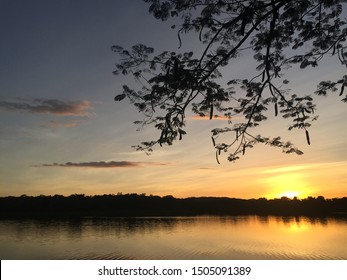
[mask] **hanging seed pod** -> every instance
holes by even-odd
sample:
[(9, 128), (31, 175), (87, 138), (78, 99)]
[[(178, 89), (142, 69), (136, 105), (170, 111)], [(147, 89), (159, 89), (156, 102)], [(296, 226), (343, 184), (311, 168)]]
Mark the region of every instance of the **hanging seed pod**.
[(275, 106), (275, 116), (279, 115), (278, 114), (278, 106), (276, 101)]
[(309, 146), (310, 144), (310, 138), (309, 133), (306, 129), (305, 131), (306, 135), (306, 139)]
[(202, 24), (199, 34), (199, 39), (200, 43), (202, 40), (202, 33), (204, 26), (204, 24)]
[(220, 164), (218, 156), (220, 154), (220, 150), (216, 151), (216, 160), (218, 164)]
[(179, 47), (178, 48), (180, 49), (182, 45), (182, 42), (180, 34), (181, 29), (177, 34), (179, 41)]
[(339, 96), (343, 96), (342, 95), (344, 91), (344, 83), (341, 88), (341, 90)]
[(210, 114), (209, 119), (211, 120), (213, 116), (213, 104), (211, 104), (210, 107)]

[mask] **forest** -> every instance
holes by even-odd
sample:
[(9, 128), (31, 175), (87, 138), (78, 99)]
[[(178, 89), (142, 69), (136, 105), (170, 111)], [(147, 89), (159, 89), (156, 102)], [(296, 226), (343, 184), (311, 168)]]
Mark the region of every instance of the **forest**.
[(282, 197), (277, 199), (268, 199), (264, 198), (252, 199), (245, 199), (222, 197), (200, 197), (176, 198), (170, 195), (161, 197), (156, 195), (136, 194), (137, 193), (125, 194), (119, 193), (117, 194), (110, 194), (89, 196), (84, 194), (73, 194), (69, 196), (57, 195), (47, 196), (43, 195), (35, 196), (29, 196), (25, 195), (14, 197), (15, 196), (0, 197), (0, 218), (57, 218), (62, 217), (66, 218), (83, 217), (134, 217), (157, 216), (184, 216), (207, 215), (261, 215), (306, 216), (347, 216), (347, 197), (327, 199), (322, 196), (314, 197), (308, 197), (304, 199)]

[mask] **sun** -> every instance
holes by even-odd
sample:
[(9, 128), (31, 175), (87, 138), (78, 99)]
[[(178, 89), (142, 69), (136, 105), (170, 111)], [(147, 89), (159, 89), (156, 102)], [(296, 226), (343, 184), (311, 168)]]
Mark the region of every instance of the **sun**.
[(282, 197), (286, 197), (292, 199), (295, 197), (298, 197), (299, 195), (299, 193), (295, 191), (287, 191), (282, 193), (278, 196)]
[(303, 174), (297, 173), (291, 172), (293, 173), (285, 173), (273, 175), (267, 178), (266, 181), (267, 186), (269, 186), (271, 190), (267, 197), (270, 198), (277, 198), (286, 197), (292, 200), (294, 197), (301, 198), (306, 197), (309, 192), (309, 185), (305, 177)]

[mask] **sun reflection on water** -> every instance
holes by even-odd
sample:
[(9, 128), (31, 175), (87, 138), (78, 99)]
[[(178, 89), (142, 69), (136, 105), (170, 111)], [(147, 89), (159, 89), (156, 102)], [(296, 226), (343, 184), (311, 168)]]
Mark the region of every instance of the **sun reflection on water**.
[(104, 258), (131, 259), (346, 259), (347, 235), (347, 219), (319, 218), (284, 216), (204, 216), (200, 217), (175, 217), (131, 218), (85, 219), (76, 223), (61, 221), (55, 221), (51, 223), (28, 221), (25, 232), (21, 231), (24, 223), (8, 222), (4, 221), (0, 222), (0, 243), (4, 244), (1, 252), (0, 257), (18, 259), (68, 259), (75, 258), (100, 259)]

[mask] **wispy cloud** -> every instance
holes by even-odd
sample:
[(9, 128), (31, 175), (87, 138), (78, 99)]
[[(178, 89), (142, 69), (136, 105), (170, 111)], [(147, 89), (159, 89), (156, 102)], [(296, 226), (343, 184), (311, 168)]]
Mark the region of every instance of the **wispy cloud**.
[(41, 127), (51, 129), (62, 128), (60, 127), (72, 128), (80, 125), (84, 123), (83, 121), (73, 121), (63, 122), (51, 121), (46, 123), (45, 123), (41, 125)]
[(309, 164), (305, 165), (298, 165), (292, 166), (278, 167), (270, 168), (266, 170), (261, 171), (260, 173), (264, 174), (281, 173), (287, 173), (294, 172), (310, 168), (313, 166)]
[(86, 100), (78, 101), (66, 101), (55, 99), (32, 99), (34, 100), (17, 102), (0, 101), (0, 107), (9, 111), (20, 111), (32, 113), (47, 114), (57, 115), (64, 116), (89, 116), (91, 113), (87, 111), (92, 108), (90, 102)]
[(32, 167), (75, 167), (96, 168), (132, 168), (136, 167), (153, 166), (162, 166), (169, 165), (168, 163), (152, 162), (142, 162), (120, 161), (109, 161), (107, 162), (103, 161), (100, 161), (96, 162), (85, 162), (73, 163), (75, 162), (59, 163), (47, 164), (35, 165)]
[(216, 168), (205, 167), (202, 167), (198, 168), (198, 170), (216, 170)]
[(288, 166), (280, 167), (276, 167), (268, 168), (267, 170), (263, 170), (258, 173), (264, 174), (283, 173), (288, 173), (295, 172), (303, 170), (312, 169), (325, 169), (338, 167), (345, 166), (347, 165), (347, 161), (342, 161), (340, 162), (330, 162), (312, 163), (297, 165)]

